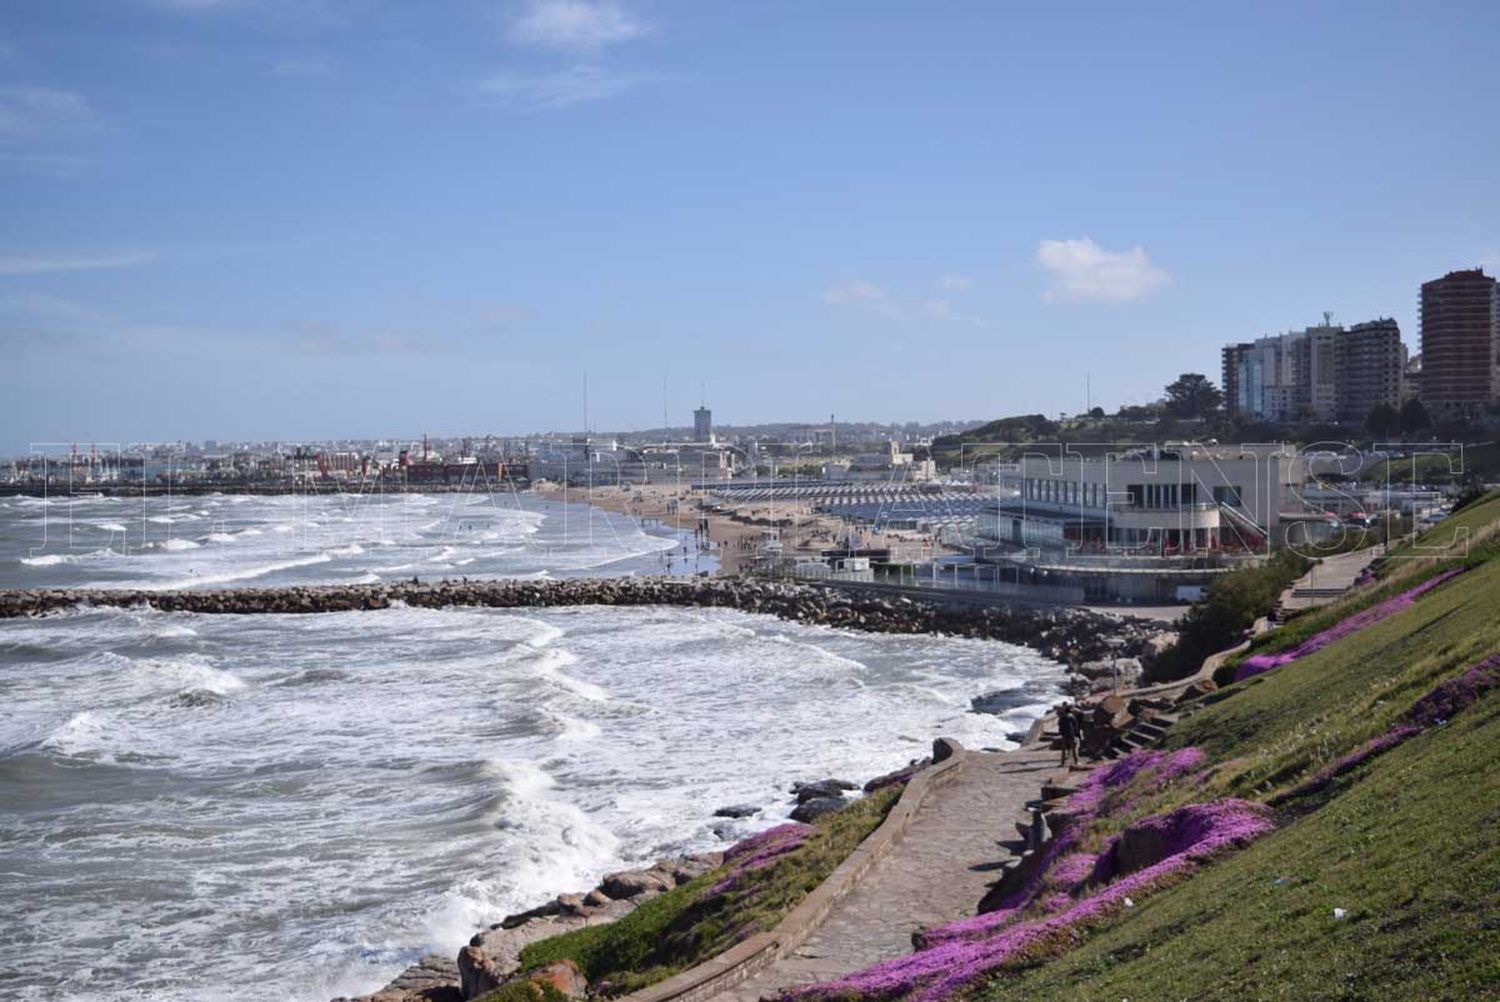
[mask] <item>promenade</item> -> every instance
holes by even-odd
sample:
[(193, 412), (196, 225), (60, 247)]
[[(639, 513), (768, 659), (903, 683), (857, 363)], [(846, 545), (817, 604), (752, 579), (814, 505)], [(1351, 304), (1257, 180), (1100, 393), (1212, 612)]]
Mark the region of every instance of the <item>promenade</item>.
[(792, 986), (830, 980), (912, 951), (911, 934), (919, 928), (946, 923), (974, 914), (978, 903), (999, 875), (1001, 864), (1013, 855), (1003, 843), (1014, 843), (1018, 837), (1012, 824), (1027, 802), (1036, 798), (1045, 779), (1059, 771), (1057, 751), (1027, 749), (1003, 754), (968, 751), (957, 777), (928, 793), (903, 836), (848, 895), (835, 904), (827, 917), (803, 944), (746, 981), (712, 997), (715, 1002), (753, 1002)]

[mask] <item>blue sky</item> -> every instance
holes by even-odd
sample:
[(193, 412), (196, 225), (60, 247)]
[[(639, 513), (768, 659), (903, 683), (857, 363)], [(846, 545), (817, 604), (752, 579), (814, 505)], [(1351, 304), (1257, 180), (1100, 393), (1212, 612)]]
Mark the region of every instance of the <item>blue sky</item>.
[(586, 370), (593, 426), (614, 429), (660, 425), (665, 378), (672, 421), (686, 423), (703, 387), (719, 421), (929, 419), (1080, 410), (1087, 373), (1096, 403), (1144, 402), (1184, 369), (1217, 375), (1220, 344), (1317, 322), (1325, 308), (1343, 323), (1394, 315), (1415, 348), (1418, 284), (1455, 267), (1500, 267), (1500, 4), (1209, 4), (785, 3), (318, 0), (49, 0), (0, 8), (0, 448), (35, 442), (364, 436), (578, 428)]

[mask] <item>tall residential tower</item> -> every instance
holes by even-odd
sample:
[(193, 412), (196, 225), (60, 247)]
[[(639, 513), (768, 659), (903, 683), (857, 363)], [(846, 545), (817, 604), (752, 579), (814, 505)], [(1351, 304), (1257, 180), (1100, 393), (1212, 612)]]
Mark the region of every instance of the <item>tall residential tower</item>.
[(1500, 310), (1497, 306), (1497, 283), (1478, 268), (1451, 272), (1444, 277), (1424, 283), (1421, 288), (1422, 401), (1431, 412), (1451, 416), (1472, 413), (1500, 398)]

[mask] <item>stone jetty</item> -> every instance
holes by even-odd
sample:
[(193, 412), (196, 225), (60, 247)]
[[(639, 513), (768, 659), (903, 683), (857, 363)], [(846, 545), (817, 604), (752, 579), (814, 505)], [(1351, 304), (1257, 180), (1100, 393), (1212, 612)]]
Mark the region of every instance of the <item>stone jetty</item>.
[(0, 618), (30, 616), (80, 607), (148, 607), (163, 611), (208, 614), (302, 614), (384, 609), (392, 607), (441, 608), (453, 607), (530, 608), (597, 605), (721, 608), (771, 615), (795, 622), (893, 634), (939, 634), (1004, 641), (1027, 646), (1071, 666), (1111, 657), (1107, 639), (1121, 639), (1120, 657), (1144, 654), (1162, 627), (1144, 620), (1074, 608), (984, 607), (947, 606), (939, 601), (849, 593), (833, 587), (760, 581), (742, 578), (677, 580), (629, 577), (608, 579), (443, 581), (249, 588), (159, 590), (133, 589), (37, 589), (0, 591)]

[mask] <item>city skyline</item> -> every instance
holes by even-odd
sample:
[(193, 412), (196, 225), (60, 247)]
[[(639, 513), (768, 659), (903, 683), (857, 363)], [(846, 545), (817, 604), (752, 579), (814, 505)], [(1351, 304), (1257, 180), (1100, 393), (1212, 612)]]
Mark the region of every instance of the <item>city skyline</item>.
[(707, 393), (716, 414), (734, 425), (837, 413), (851, 420), (931, 420), (1084, 410), (1086, 383), (1105, 406), (1148, 402), (1176, 372), (1218, 373), (1221, 346), (1316, 324), (1325, 309), (1344, 325), (1392, 316), (1416, 353), (1420, 284), (1462, 268), (1500, 269), (1500, 201), (1487, 196), (1500, 141), (1486, 128), (1500, 76), (1486, 49), (1500, 15), (1488, 5), (1449, 5), (1443, 18), (1375, 4), (1357, 21), (1334, 11), (1216, 13), (1187, 21), (1161, 6), (1129, 13), (1100, 7), (1062, 16), (965, 4), (934, 11), (770, 5), (751, 12), (674, 3), (462, 3), (438, 13), (383, 3), (75, 2), (9, 11), (0, 28), (0, 199), (9, 223), (0, 247), (0, 387), (7, 453), (34, 441), (369, 438), (391, 427), (515, 433), (579, 425), (586, 368), (593, 426), (618, 430), (659, 426), (664, 397), (675, 422)]

